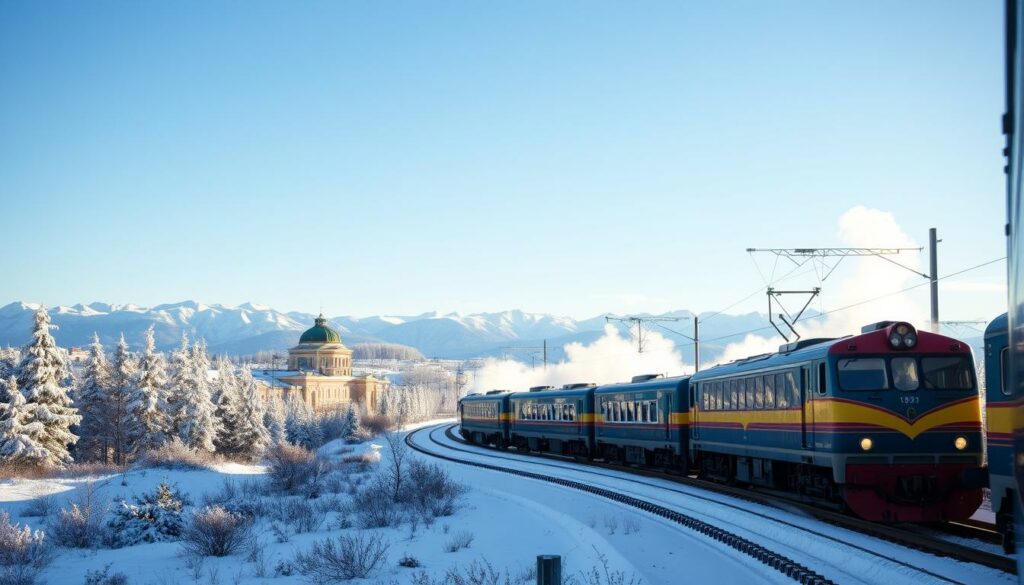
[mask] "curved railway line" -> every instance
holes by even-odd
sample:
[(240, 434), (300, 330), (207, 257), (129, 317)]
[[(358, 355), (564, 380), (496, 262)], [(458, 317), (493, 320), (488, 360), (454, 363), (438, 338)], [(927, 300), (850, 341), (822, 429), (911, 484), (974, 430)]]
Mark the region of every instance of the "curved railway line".
[[(854, 543), (824, 532), (731, 502), (645, 480), (643, 478), (665, 480), (691, 488), (784, 510), (795, 511), (832, 525), (929, 553), (996, 569), (1008, 573), (1016, 573), (1016, 562), (1012, 558), (947, 541), (935, 536), (887, 525), (880, 525), (772, 495), (667, 473), (599, 462), (582, 465), (574, 459), (547, 454), (511, 452), (507, 454), (471, 445), (453, 432), (457, 425), (428, 427), (410, 432), (405, 441), (414, 449), (427, 455), (457, 463), (549, 482), (601, 496), (662, 517), (701, 533), (759, 561), (800, 583), (832, 583), (828, 578), (795, 561), (739, 535), (646, 499), (627, 495), (583, 481), (566, 479), (552, 474), (516, 469), (457, 456), (461, 453), (492, 459), (512, 461), (624, 481), (631, 484), (664, 490), (764, 519), (790, 530), (796, 530), (886, 561), (944, 583), (966, 583)], [(969, 538), (986, 540), (988, 536), (982, 528), (959, 524), (952, 533)], [(431, 444), (449, 451), (444, 453), (418, 445), (413, 438), (424, 430)], [(445, 444), (434, 436), (443, 427), (447, 439), (460, 445)], [(602, 473), (601, 469), (628, 473), (631, 477)], [(534, 462), (525, 460), (523, 456), (538, 459)]]

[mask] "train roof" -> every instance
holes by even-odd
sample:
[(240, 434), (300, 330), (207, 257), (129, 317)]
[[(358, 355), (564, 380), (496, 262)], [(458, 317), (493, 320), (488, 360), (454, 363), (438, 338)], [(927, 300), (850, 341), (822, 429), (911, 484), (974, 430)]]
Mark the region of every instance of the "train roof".
[[(700, 371), (693, 375), (692, 381), (697, 382), (701, 380), (778, 366), (823, 357), (838, 339), (831, 338), (825, 339), (806, 340), (814, 342), (800, 346), (795, 350), (783, 353), (778, 352), (756, 355)], [(787, 348), (786, 344), (782, 348)]]
[(629, 382), (608, 384), (599, 386), (595, 391), (596, 394), (628, 392), (667, 389), (675, 389), (689, 382), (690, 376), (677, 376), (668, 378), (656, 378), (640, 382)]
[(1008, 313), (1003, 313), (992, 320), (985, 329), (984, 336), (986, 338), (998, 335), (1008, 335)]
[(461, 398), (459, 402), (466, 401), (481, 401), (500, 400), (512, 393), (508, 390), (493, 390), (485, 393), (479, 393), (469, 394)]
[(567, 397), (586, 396), (595, 389), (595, 386), (586, 386), (588, 387), (570, 388), (558, 388), (534, 391), (530, 391), (516, 392), (511, 394), (510, 399), (537, 398)]

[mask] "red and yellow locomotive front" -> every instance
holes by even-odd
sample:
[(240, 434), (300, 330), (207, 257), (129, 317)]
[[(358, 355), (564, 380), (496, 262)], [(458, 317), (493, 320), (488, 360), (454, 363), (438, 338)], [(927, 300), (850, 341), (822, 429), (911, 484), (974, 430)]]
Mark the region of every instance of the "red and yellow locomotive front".
[(861, 335), (836, 341), (828, 350), (826, 390), (812, 401), (815, 450), (831, 452), (834, 481), (842, 487), (843, 499), (856, 514), (868, 520), (920, 522), (967, 519), (981, 505), (982, 489), (969, 487), (964, 476), (981, 466), (983, 446), (979, 392), (971, 348), (961, 341), (924, 331), (917, 331), (909, 324), (887, 322), (865, 327)]

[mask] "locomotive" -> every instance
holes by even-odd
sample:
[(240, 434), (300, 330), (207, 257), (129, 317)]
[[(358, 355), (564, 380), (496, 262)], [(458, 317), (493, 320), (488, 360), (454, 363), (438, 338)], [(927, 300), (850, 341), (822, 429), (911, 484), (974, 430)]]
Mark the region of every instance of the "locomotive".
[(981, 505), (982, 489), (965, 479), (982, 468), (983, 448), (979, 391), (970, 346), (955, 339), (917, 329), (904, 322), (881, 322), (864, 327), (859, 335), (833, 339), (808, 339), (782, 345), (777, 352), (754, 356), (681, 377), (638, 376), (629, 383), (603, 385), (575, 384), (560, 388), (535, 387), (524, 393), (497, 390), (460, 399), (460, 432), (468, 442), (665, 469), (721, 482), (763, 486), (850, 511), (866, 520), (918, 522), (967, 519)]

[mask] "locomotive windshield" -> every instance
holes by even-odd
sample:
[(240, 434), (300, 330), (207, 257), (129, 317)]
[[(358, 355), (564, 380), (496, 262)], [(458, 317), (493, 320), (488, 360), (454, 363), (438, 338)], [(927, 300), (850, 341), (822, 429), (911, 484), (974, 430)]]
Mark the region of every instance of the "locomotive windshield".
[(928, 389), (951, 390), (970, 390), (974, 388), (971, 364), (968, 358), (963, 356), (953, 356), (949, 357), (925, 357), (921, 359), (923, 374), (924, 387)]
[(888, 377), (886, 369), (886, 361), (881, 358), (849, 358), (839, 360), (838, 367), (840, 387), (844, 390), (855, 391), (888, 389)]
[(911, 391), (919, 389), (919, 378), (916, 358), (909, 357), (900, 357), (898, 358), (893, 358), (891, 362), (894, 385), (898, 390), (905, 391)]

